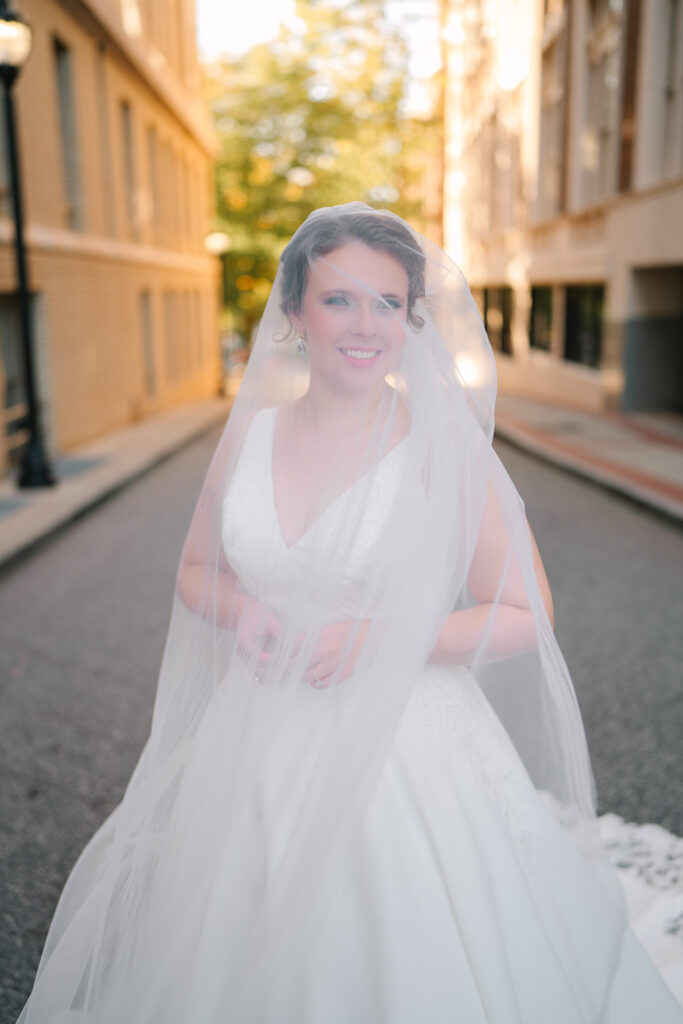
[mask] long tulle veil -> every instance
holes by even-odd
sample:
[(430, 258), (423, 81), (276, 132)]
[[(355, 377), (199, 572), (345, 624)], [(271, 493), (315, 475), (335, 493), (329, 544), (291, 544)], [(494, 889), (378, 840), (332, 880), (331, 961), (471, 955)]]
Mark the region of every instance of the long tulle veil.
[[(596, 962), (578, 998), (588, 1020), (598, 1020), (617, 960), (626, 917), (619, 887), (598, 840), (591, 769), (576, 696), (544, 603), (523, 503), (492, 445), (497, 368), (478, 311), (460, 271), (442, 251), (390, 213), (356, 203), (315, 211), (284, 252), (240, 390), (204, 480), (181, 556), (150, 735), (122, 802), (86, 848), (71, 875), (54, 917), (34, 988), (20, 1023), (192, 1021), (193, 994), (201, 990), (205, 1009), (215, 998), (215, 1021), (277, 1022), (277, 1007), (296, 980), (323, 921), (351, 837), (363, 821), (415, 680), (429, 660), (449, 614), (480, 607), (469, 650), (463, 658), (511, 740), (544, 805), (596, 881)], [(326, 275), (320, 315), (369, 318), (374, 356), (365, 340), (327, 351), (301, 304), (314, 272)], [(348, 625), (347, 655), (321, 679), (310, 674), (325, 628), (339, 621)], [(336, 256), (346, 245), (376, 255), (375, 265), (408, 281), (407, 301), (388, 293), (379, 278)], [(523, 866), (532, 896), (550, 890), (553, 865), (531, 857)], [(300, 481), (288, 501), (308, 509), (296, 532), (280, 518), (288, 479)], [(330, 403), (309, 404), (323, 376)], [(256, 534), (261, 572), (254, 572), (249, 550)], [(223, 972), (205, 969), (214, 964), (216, 943), (221, 943)], [(318, 428), (302, 434), (302, 426), (315, 408)]]

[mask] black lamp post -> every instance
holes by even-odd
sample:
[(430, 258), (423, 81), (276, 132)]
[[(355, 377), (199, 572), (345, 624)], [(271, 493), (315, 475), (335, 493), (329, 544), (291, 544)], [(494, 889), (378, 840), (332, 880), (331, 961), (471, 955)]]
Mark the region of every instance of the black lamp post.
[(7, 0), (0, 0), (0, 77), (4, 86), (4, 105), (7, 135), (7, 144), (15, 233), (15, 245), (20, 326), (27, 402), (29, 437), (18, 480), (19, 487), (46, 487), (56, 483), (44, 446), (38, 407), (35, 366), (33, 356), (25, 249), (23, 235), (23, 217), (17, 141), (12, 88), (30, 51), (31, 45), (31, 28)]

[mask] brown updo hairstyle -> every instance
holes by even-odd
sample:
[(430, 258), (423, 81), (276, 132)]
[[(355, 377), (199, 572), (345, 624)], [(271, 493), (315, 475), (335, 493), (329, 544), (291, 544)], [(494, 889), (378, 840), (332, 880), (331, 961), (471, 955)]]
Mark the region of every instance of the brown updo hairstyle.
[(289, 319), (290, 314), (299, 314), (307, 285), (310, 262), (351, 242), (358, 241), (372, 249), (389, 254), (404, 268), (408, 277), (407, 322), (418, 331), (425, 322), (414, 311), (414, 302), (425, 294), (425, 258), (420, 246), (408, 228), (400, 219), (378, 212), (330, 213), (326, 211), (324, 216), (311, 215), (298, 230), (281, 255), (282, 281), (282, 294), (281, 309)]

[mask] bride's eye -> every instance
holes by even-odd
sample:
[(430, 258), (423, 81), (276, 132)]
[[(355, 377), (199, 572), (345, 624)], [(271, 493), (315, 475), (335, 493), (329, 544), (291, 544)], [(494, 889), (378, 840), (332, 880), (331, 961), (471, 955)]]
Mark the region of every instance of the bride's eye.
[(382, 298), (377, 304), (379, 311), (384, 312), (393, 311), (401, 309), (404, 303), (400, 299), (390, 296), (391, 297)]
[(333, 306), (341, 307), (350, 305), (348, 297), (342, 294), (337, 294), (328, 296), (324, 300), (324, 305)]

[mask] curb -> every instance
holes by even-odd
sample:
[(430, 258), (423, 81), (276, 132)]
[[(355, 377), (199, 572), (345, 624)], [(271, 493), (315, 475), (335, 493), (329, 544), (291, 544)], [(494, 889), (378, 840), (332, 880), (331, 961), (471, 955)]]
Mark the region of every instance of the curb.
[(495, 425), (495, 436), (548, 463), (630, 500), (636, 504), (664, 517), (679, 527), (683, 524), (683, 486), (677, 487), (665, 481), (617, 466), (598, 455), (592, 456), (572, 448), (569, 444), (549, 440), (526, 426), (501, 416)]

